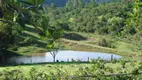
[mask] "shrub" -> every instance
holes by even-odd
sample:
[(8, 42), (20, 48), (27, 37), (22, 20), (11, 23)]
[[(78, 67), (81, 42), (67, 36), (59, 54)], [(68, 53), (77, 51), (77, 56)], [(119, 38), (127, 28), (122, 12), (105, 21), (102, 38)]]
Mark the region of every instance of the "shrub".
[(102, 38), (98, 41), (98, 45), (103, 47), (116, 48), (115, 43), (113, 40), (108, 40), (104, 38)]
[(106, 39), (104, 38), (103, 38), (99, 40), (98, 44), (99, 46), (108, 47), (108, 43)]
[(72, 58), (71, 61), (73, 63), (76, 61)]
[(1, 50), (0, 51), (4, 50), (2, 49), (7, 49), (9, 45), (9, 44), (13, 42), (12, 35), (12, 30), (10, 26), (6, 23), (0, 22), (0, 48)]

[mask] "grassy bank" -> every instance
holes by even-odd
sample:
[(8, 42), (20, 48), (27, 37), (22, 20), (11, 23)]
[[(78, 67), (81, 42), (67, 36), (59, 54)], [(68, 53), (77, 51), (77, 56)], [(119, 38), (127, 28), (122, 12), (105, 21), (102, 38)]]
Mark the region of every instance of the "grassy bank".
[[(87, 33), (75, 33), (78, 34), (88, 39), (86, 40), (75, 40), (65, 39), (65, 38), (61, 40), (62, 44), (65, 46), (64, 49), (71, 50), (84, 51), (99, 52), (101, 52), (113, 54), (117, 54), (122, 56), (127, 59), (131, 59), (138, 60), (141, 58), (140, 55), (140, 50), (137, 49), (137, 46), (133, 45), (134, 44), (127, 42), (122, 41), (124, 40), (116, 40), (116, 38), (112, 38), (112, 37), (106, 35), (106, 36), (99, 35), (95, 34)], [(100, 46), (99, 44), (99, 40), (100, 42), (102, 38), (104, 38), (109, 42), (107, 43), (112, 45), (116, 47), (108, 47)]]

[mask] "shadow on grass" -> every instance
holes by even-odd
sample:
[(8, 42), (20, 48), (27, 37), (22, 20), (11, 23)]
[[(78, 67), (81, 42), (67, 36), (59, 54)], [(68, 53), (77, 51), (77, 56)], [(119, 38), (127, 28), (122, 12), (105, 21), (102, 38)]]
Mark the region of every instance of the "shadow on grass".
[(21, 66), (33, 66), (36, 65), (34, 66), (39, 65), (48, 65), (46, 64), (53, 65), (59, 65), (57, 64), (61, 65), (59, 64), (63, 65), (76, 64), (90, 64), (90, 62), (45, 62), (43, 63), (39, 63), (25, 64), (18, 64), (12, 63), (14, 64), (10, 63), (12, 64), (0, 64), (0, 67), (8, 67)]
[[(92, 63), (88, 61), (83, 61), (81, 62), (49, 62), (35, 63), (21, 64), (13, 64), (15, 63), (11, 64), (0, 64), (0, 67), (8, 67), (21, 66), (30, 66), (43, 65), (65, 65), (76, 64), (74, 65), (79, 64), (93, 64), (96, 62)], [(99, 61), (101, 62), (110, 63), (118, 63), (119, 62), (120, 64), (120, 60), (112, 60), (108, 61), (104, 60)], [(131, 61), (125, 61), (126, 63), (130, 63)], [(137, 61), (132, 61), (134, 62), (135, 62)]]
[(87, 38), (81, 35), (74, 33), (67, 33), (69, 34), (64, 34), (63, 37), (64, 38), (66, 39), (79, 41), (83, 40), (87, 40)]

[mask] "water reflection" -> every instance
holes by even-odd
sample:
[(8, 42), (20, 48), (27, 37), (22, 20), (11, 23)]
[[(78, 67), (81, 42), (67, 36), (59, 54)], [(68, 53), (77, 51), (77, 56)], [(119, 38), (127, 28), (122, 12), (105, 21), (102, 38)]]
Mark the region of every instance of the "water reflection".
[[(88, 59), (96, 59), (100, 57), (102, 59), (107, 60), (111, 60), (111, 58), (112, 54), (109, 54), (97, 52), (88, 52), (74, 51), (59, 51), (57, 55), (56, 56), (56, 60), (61, 61), (68, 62), (66, 61), (71, 61), (71, 59), (83, 61), (88, 61)], [(53, 62), (53, 59), (50, 53), (48, 52), (43, 55), (35, 56), (25, 56), (13, 57), (9, 58), (9, 62), (20, 63), (34, 63), (49, 62)], [(118, 55), (114, 55), (113, 53), (113, 59), (117, 59), (122, 58), (122, 57)]]

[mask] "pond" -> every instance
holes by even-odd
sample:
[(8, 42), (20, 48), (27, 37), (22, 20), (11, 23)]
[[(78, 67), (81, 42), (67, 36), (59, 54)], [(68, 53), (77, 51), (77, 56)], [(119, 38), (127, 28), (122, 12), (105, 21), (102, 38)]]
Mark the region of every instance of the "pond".
[[(100, 57), (101, 59), (106, 60), (117, 59), (122, 58), (121, 56), (117, 55), (104, 53), (96, 52), (90, 52), (74, 51), (59, 51), (57, 55), (56, 56), (56, 60), (60, 61), (59, 62), (63, 61), (64, 62), (68, 62), (72, 60), (73, 58), (76, 62), (77, 60), (84, 61), (89, 61), (91, 59), (96, 59)], [(41, 55), (27, 56), (17, 56), (9, 58), (8, 60), (11, 64), (11, 62), (20, 64), (21, 63), (36, 63), (49, 62), (53, 62), (53, 58), (51, 54), (48, 52), (46, 53)]]

